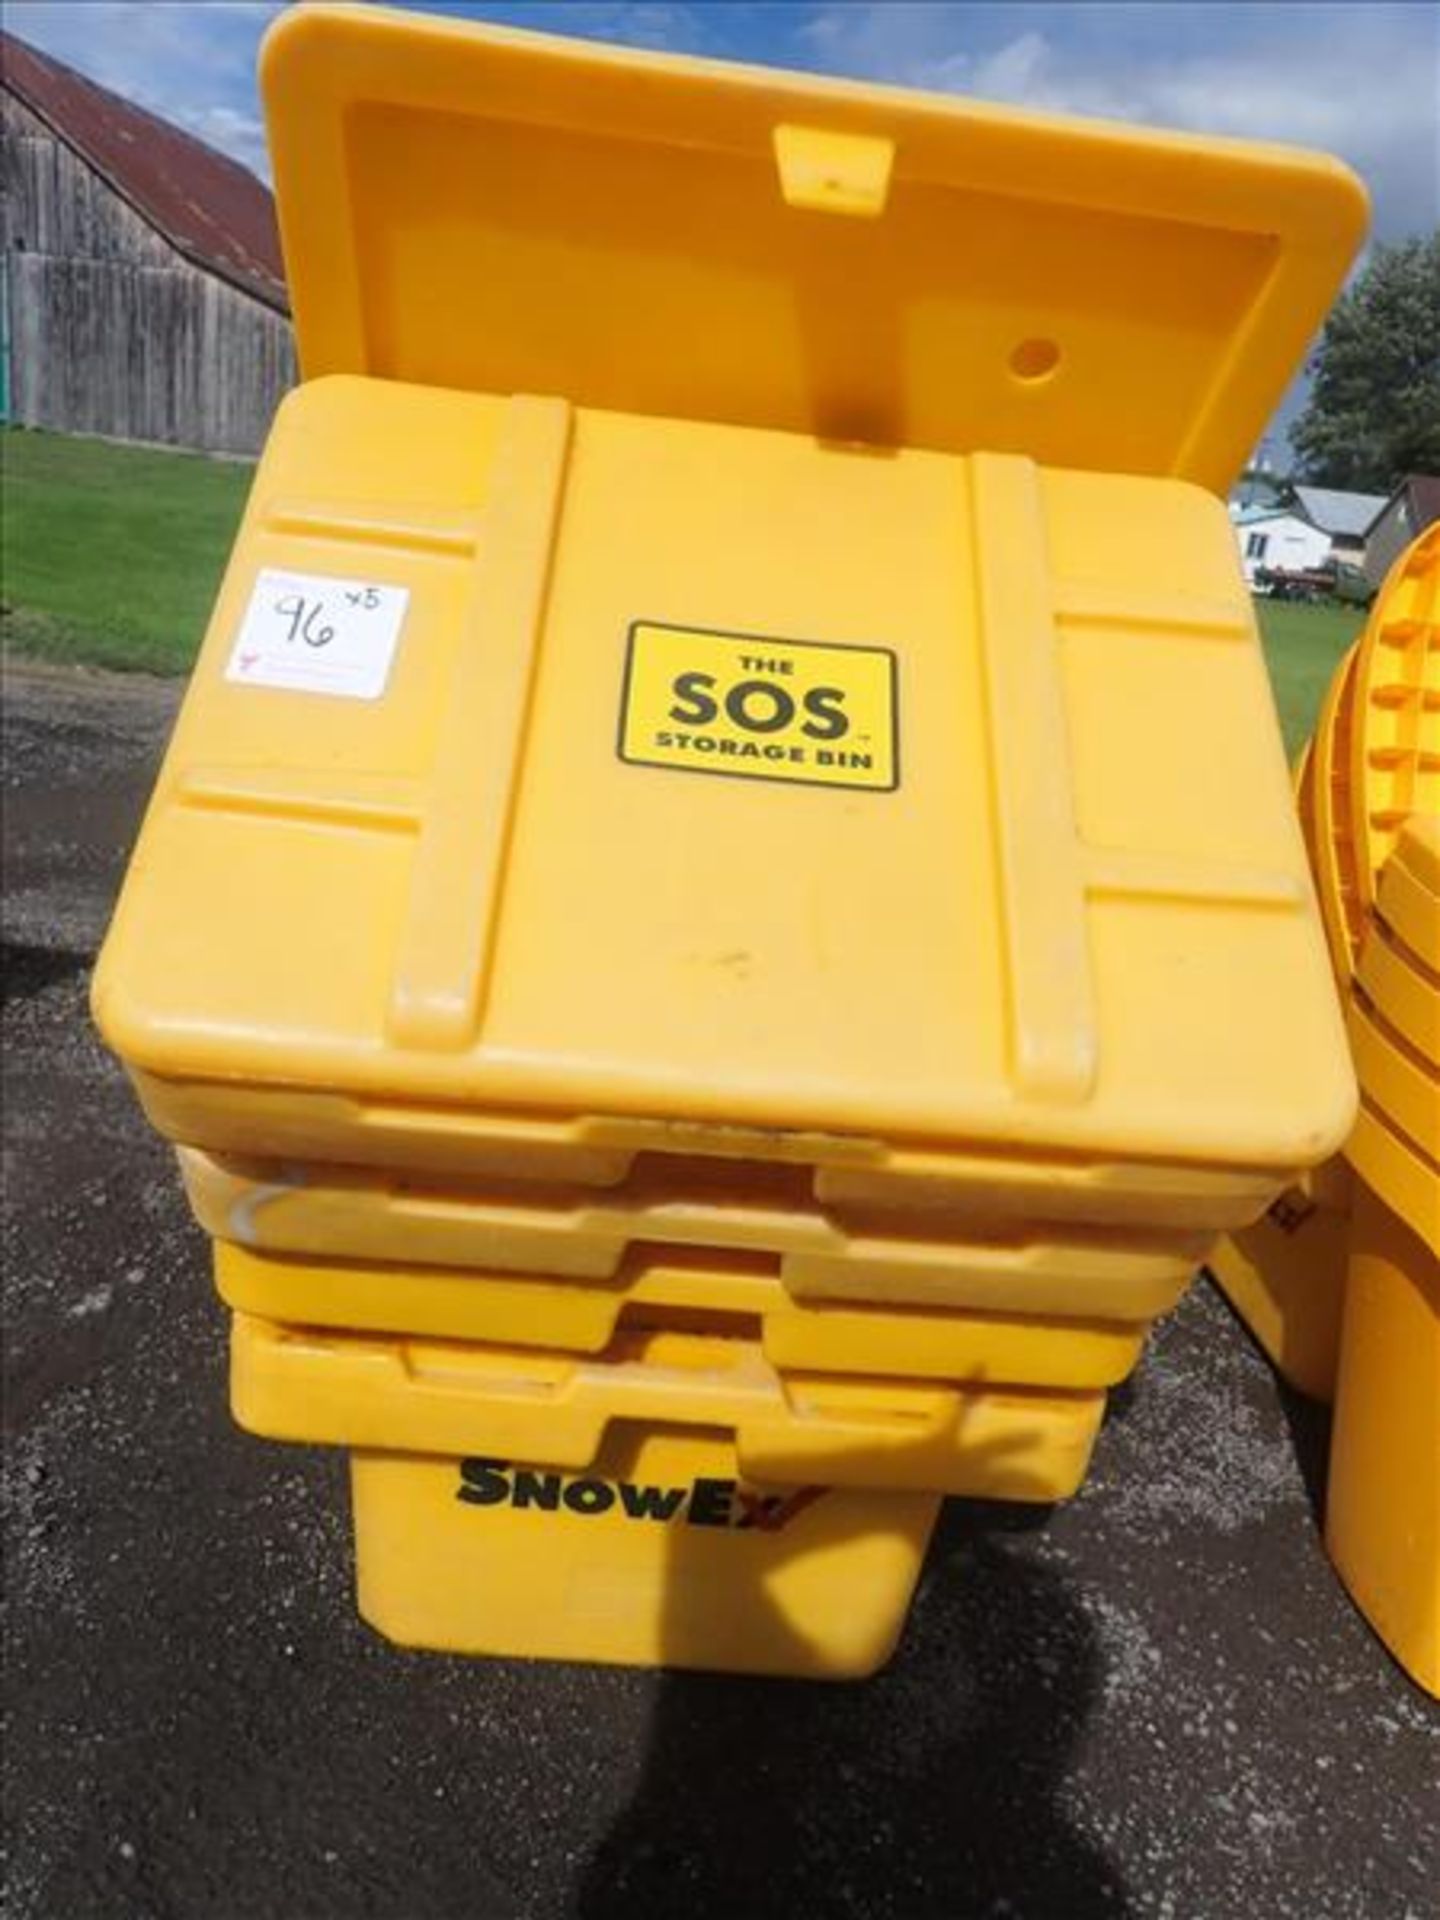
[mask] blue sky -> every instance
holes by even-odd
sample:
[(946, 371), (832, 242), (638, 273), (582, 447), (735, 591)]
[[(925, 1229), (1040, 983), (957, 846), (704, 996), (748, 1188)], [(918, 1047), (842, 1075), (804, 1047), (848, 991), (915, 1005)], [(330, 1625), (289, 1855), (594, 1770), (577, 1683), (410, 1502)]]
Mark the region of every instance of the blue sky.
[[(1366, 179), (1374, 201), (1376, 234), (1391, 240), (1440, 225), (1440, 3), (1348, 3), (1166, 0), (1164, 4), (1029, 4), (1021, 0), (805, 0), (558, 0), (435, 4), (427, 10), (666, 49), (915, 85), (1044, 108), (1319, 147), (1340, 154)], [(6, 0), (6, 25), (107, 85), (172, 118), (264, 174), (267, 166), (253, 70), (260, 35), (283, 6), (257, 0)]]

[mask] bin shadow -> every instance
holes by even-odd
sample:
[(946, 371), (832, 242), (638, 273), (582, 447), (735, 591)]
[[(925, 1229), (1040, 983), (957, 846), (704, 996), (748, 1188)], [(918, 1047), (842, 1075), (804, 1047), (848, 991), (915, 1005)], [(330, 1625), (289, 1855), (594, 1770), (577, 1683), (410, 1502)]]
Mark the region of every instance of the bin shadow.
[(639, 1920), (684, 1913), (688, 1920), (899, 1916), (906, 1920), (1052, 1916), (1081, 1920), (1132, 1912), (1122, 1880), (1100, 1847), (1076, 1828), (1064, 1805), (1065, 1786), (1103, 1676), (1095, 1629), (1065, 1580), (1025, 1543), (1049, 1518), (1046, 1505), (953, 1500), (945, 1504), (932, 1538), (909, 1622), (889, 1666), (870, 1680), (834, 1683), (671, 1672), (661, 1676), (644, 1768), (632, 1801), (586, 1865), (574, 1906), (581, 1920)]
[(1323, 1534), (1333, 1409), (1295, 1389), (1277, 1373), (1275, 1377), (1276, 1398), (1289, 1432), (1297, 1468), (1317, 1532)]

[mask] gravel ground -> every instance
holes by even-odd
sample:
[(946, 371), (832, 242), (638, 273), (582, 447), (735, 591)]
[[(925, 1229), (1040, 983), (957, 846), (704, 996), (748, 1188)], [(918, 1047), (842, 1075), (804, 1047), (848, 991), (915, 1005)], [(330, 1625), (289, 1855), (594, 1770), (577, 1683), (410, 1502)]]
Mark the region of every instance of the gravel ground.
[(4, 1754), (8, 1914), (17, 1920), (550, 1920), (550, 1916), (945, 1916), (1410, 1917), (1435, 1913), (1440, 1715), (1402, 1676), (1348, 1605), (1320, 1549), (1315, 1512), (1326, 1446), (1323, 1415), (1283, 1392), (1207, 1284), (1160, 1328), (1138, 1379), (1118, 1395), (1085, 1493), (1054, 1514), (960, 1502), (947, 1509), (900, 1654), (878, 1680), (844, 1688), (410, 1655), (386, 1647), (353, 1614), (343, 1462), (320, 1451), (271, 1447), (236, 1432), (224, 1411), (224, 1330), (171, 1165), (86, 1020), (88, 968), (176, 698), (165, 684), (14, 672), (6, 684), (5, 1462), (7, 1671)]

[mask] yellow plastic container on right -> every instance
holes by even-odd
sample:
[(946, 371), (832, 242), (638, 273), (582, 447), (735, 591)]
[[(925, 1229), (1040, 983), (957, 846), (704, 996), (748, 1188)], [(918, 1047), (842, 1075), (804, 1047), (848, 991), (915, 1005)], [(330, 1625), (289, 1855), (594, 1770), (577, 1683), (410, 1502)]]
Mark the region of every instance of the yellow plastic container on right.
[[(1326, 1547), (1354, 1599), (1399, 1662), (1421, 1686), (1440, 1696), (1440, 1255), (1362, 1182), (1357, 1191), (1325, 1521)], [(1440, 1206), (1440, 1183), (1431, 1197)]]
[(1347, 743), (1357, 885), (1366, 908), (1374, 901), (1376, 877), (1388, 860), (1408, 819), (1440, 816), (1440, 523), (1421, 533), (1397, 559), (1378, 593), (1356, 654), (1353, 691), (1354, 717)]

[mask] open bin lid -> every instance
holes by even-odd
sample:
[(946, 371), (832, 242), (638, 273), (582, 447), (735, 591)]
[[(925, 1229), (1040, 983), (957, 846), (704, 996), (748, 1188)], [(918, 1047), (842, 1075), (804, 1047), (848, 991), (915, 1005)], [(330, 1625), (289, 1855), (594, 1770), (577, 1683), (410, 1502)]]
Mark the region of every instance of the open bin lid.
[(559, 394), (578, 405), (957, 452), (1020, 452), (1044, 465), (1190, 479), (1222, 493), (1247, 458), (1333, 296), (1366, 226), (1366, 195), (1338, 161), (1295, 150), (1005, 110), (949, 98), (586, 44), (366, 7), (323, 6), (287, 13), (268, 34), (261, 67), (288, 277), (305, 376), (350, 372), (459, 390)]

